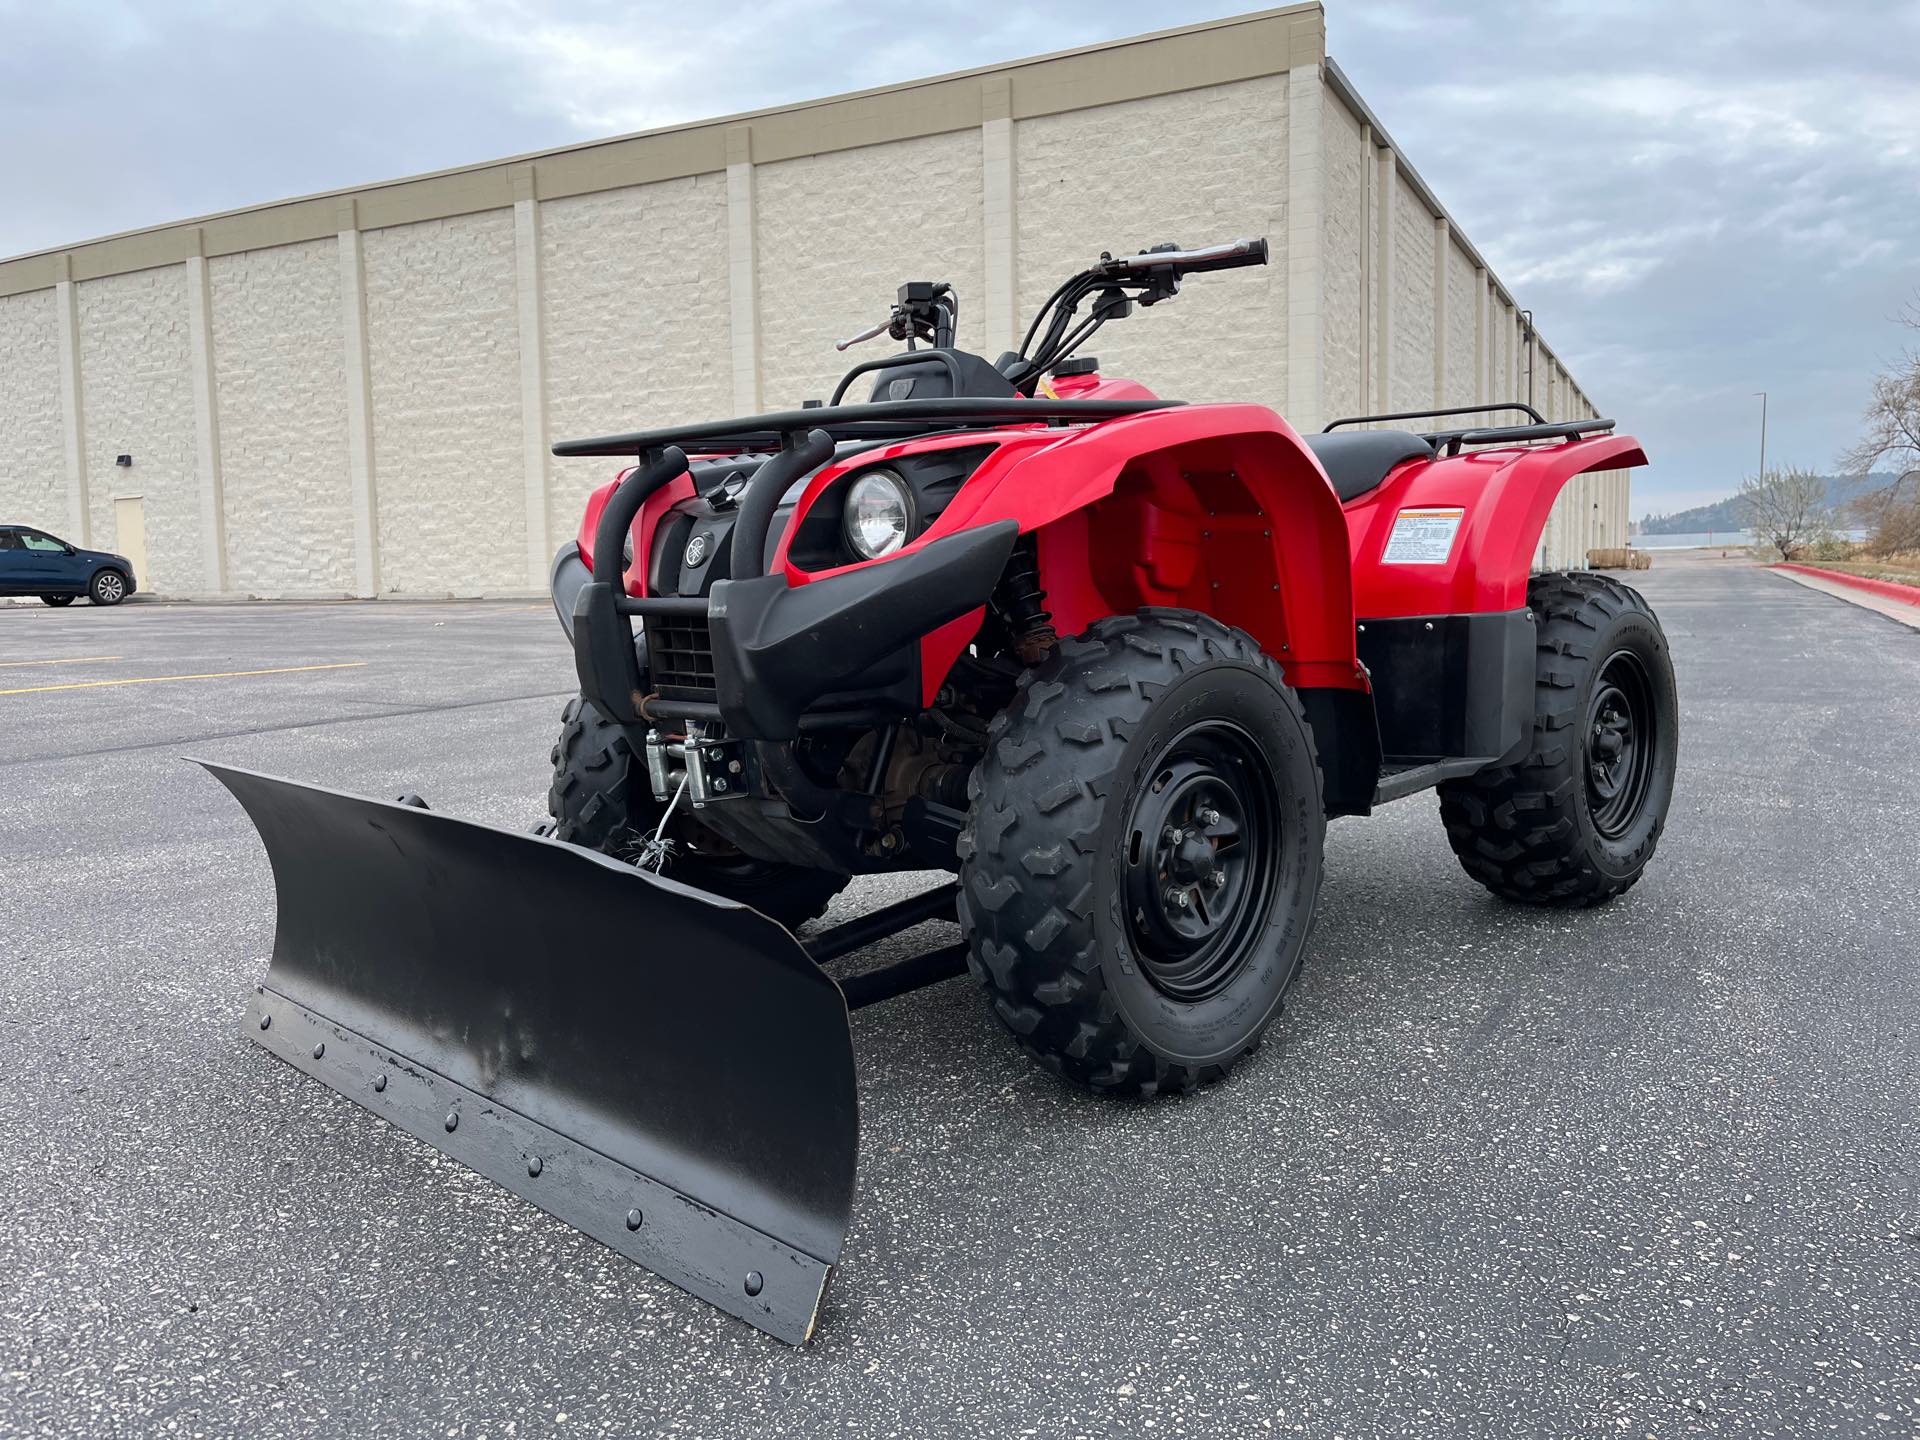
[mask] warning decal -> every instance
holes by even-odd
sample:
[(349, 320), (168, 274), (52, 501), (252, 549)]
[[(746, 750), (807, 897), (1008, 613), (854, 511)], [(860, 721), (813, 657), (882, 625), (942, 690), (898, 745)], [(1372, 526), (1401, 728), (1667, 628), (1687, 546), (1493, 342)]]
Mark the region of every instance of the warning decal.
[(1382, 564), (1444, 564), (1447, 560), (1464, 514), (1463, 507), (1429, 507), (1401, 510), (1397, 515), (1382, 557)]

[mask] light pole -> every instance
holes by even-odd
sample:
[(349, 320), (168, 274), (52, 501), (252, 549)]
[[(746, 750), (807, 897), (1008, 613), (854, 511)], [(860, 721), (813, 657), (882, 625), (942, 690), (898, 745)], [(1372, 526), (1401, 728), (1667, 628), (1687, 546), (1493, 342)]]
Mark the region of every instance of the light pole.
[(1766, 423), (1767, 409), (1767, 392), (1752, 392), (1762, 399), (1760, 426), (1760, 458), (1759, 479), (1764, 485), (1765, 477)]

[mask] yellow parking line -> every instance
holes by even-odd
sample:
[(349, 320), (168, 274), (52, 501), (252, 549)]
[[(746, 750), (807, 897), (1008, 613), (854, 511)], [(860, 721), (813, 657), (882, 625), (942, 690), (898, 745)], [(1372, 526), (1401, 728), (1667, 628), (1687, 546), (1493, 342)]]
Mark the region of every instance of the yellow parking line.
[(366, 663), (357, 661), (292, 667), (151, 677), (143, 677), (50, 685), (0, 690), (0, 697), (36, 693), (129, 685), (296, 673), (361, 667)]
[(114, 655), (92, 656), (16, 661), (0, 661), (0, 668), (15, 668), (97, 662), (117, 661), (124, 657)]

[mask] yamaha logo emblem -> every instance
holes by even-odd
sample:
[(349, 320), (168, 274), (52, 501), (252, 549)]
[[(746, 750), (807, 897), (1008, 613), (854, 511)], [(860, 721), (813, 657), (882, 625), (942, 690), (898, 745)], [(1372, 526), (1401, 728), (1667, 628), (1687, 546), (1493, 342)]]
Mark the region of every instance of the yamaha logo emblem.
[(684, 563), (687, 568), (697, 568), (706, 561), (710, 548), (709, 537), (704, 534), (694, 536), (687, 546), (684, 555)]

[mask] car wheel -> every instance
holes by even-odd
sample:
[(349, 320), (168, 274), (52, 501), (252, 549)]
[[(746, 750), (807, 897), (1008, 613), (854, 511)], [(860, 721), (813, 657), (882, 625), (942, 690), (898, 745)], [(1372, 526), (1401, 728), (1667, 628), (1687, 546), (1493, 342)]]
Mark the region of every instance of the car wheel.
[(72, 594), (51, 594), (40, 596), (41, 601), (50, 607), (59, 608), (72, 604), (77, 597)]
[(121, 603), (129, 592), (126, 578), (121, 572), (106, 568), (94, 576), (89, 587), (89, 598), (94, 605), (111, 606)]

